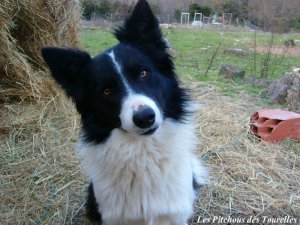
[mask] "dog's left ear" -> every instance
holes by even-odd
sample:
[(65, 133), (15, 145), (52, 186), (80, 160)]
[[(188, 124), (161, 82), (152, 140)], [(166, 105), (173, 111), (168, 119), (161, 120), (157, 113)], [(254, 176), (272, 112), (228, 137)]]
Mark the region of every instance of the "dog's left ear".
[[(122, 43), (129, 43), (139, 45), (152, 44), (156, 45), (160, 45), (164, 43), (162, 40), (162, 35), (160, 30), (158, 21), (156, 17), (153, 13), (149, 4), (146, 0), (139, 0), (133, 10), (130, 16), (126, 20), (123, 26), (119, 27), (115, 32), (116, 38)], [(165, 48), (165, 45), (160, 47)]]

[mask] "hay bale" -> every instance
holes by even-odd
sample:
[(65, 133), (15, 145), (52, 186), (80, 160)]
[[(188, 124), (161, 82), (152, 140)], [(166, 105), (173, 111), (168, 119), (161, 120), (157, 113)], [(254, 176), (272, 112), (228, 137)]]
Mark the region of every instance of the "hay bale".
[(71, 46), (75, 47), (79, 45), (78, 31), (81, 17), (81, 8), (77, 1), (57, 0), (49, 0), (51, 1), (41, 0), (34, 1), (28, 0), (20, 0), (13, 6), (22, 9), (16, 11), (13, 17), (15, 26), (11, 31), (12, 35), (16, 40), (20, 47), (29, 58), (32, 63), (38, 66), (44, 66), (44, 63), (40, 56), (40, 50), (42, 46), (48, 45)]
[[(73, 153), (73, 148), (78, 132), (78, 120), (76, 111), (72, 104), (64, 96), (54, 83), (41, 57), (40, 48), (45, 45), (71, 46), (76, 48), (79, 44), (78, 29), (81, 12), (78, 0), (37, 0), (33, 1), (25, 0), (2, 0), (0, 4), (0, 121), (0, 185), (1, 195), (0, 218), (1, 224), (46, 224), (43, 222), (49, 220), (49, 224), (60, 224), (67, 220), (66, 214), (61, 211), (65, 211), (72, 218), (69, 224), (76, 224), (75, 217), (79, 215), (79, 211), (84, 202), (82, 198), (84, 188), (82, 184), (84, 180), (76, 166), (77, 160)], [(71, 195), (69, 191), (76, 194)]]
[[(27, 97), (27, 92), (31, 92), (30, 88), (34, 85), (31, 78), (32, 73), (30, 65), (28, 65), (27, 61), (24, 55), (20, 53), (17, 48), (16, 41), (10, 34), (10, 29), (12, 29), (14, 25), (12, 16), (12, 12), (9, 7), (10, 2), (6, 1), (0, 7), (0, 22), (1, 20), (0, 29), (0, 47), (1, 51), (0, 60), (0, 82), (1, 88), (0, 97), (0, 101), (7, 101), (6, 96), (13, 96), (16, 94), (16, 90), (20, 91), (18, 94), (24, 96), (22, 97)], [(27, 80), (25, 83), (22, 81), (26, 79)], [(31, 85), (27, 84), (31, 83)]]
[(1, 88), (0, 97), (0, 101), (10, 101), (16, 98), (19, 100), (30, 99), (40, 99), (57, 91), (53, 86), (53, 82), (49, 78), (44, 76), (47, 70), (41, 57), (40, 50), (42, 46), (48, 45), (71, 46), (75, 47), (79, 46), (79, 41), (78, 32), (81, 16), (81, 11), (80, 4), (75, 0), (70, 1), (66, 0), (39, 0), (35, 1), (25, 0), (14, 1), (10, 0), (4, 0), (0, 6), (0, 48), (2, 49), (0, 57), (0, 82)]

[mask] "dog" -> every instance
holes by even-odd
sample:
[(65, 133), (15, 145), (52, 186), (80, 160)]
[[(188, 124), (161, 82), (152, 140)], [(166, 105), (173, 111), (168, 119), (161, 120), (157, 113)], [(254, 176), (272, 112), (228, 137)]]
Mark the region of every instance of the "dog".
[(193, 212), (193, 204), (198, 192), (198, 187), (206, 184), (208, 179), (207, 169), (193, 153), (197, 148), (198, 140), (194, 130), (193, 105), (185, 89), (181, 87), (180, 83), (175, 73), (172, 58), (167, 52), (167, 46), (163, 38), (158, 22), (146, 0), (139, 0), (129, 16), (122, 25), (115, 29), (115, 36), (120, 43), (93, 58), (86, 52), (76, 49), (68, 48), (46, 47), (42, 48), (42, 55), (50, 70), (53, 77), (75, 103), (77, 110), (81, 116), (82, 130), (76, 149), (89, 180), (87, 203), (87, 216), (93, 221), (97, 221), (106, 225), (185, 225)]

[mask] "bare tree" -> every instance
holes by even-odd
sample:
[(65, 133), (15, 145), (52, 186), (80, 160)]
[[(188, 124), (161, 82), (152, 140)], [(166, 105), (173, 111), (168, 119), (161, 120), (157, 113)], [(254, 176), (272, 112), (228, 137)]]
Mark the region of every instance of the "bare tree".
[[(220, 13), (222, 13), (224, 4), (234, 4), (238, 6), (241, 15), (242, 15), (246, 18), (257, 22), (259, 26), (266, 30), (277, 32), (280, 32), (282, 28), (286, 27), (294, 20), (300, 17), (300, 5), (299, 0), (184, 0), (186, 1), (178, 0), (147, 0), (152, 3), (153, 3), (159, 7), (161, 14), (169, 14), (173, 15), (175, 10), (178, 9), (181, 11), (186, 11), (191, 3), (197, 3), (204, 6), (208, 6), (214, 9)], [(114, 0), (125, 3), (130, 3), (138, 0)]]
[(251, 18), (256, 20), (260, 22), (260, 26), (267, 30), (274, 32), (280, 32), (284, 30), (288, 25), (292, 21), (300, 17), (300, 7), (299, 0), (263, 0), (265, 1), (257, 0), (251, 0), (250, 3), (249, 13)]

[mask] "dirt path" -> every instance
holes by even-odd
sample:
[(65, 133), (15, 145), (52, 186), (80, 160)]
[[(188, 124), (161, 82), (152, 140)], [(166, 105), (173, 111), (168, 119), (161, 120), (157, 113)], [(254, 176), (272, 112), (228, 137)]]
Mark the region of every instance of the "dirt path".
[[(300, 46), (287, 47), (285, 46), (272, 46), (270, 52), (274, 55), (281, 55), (296, 56), (300, 56)], [(269, 50), (268, 46), (258, 46), (257, 48), (256, 46), (256, 51), (260, 53), (267, 53), (269, 52)], [(254, 49), (253, 47), (249, 48), (253, 51)]]

